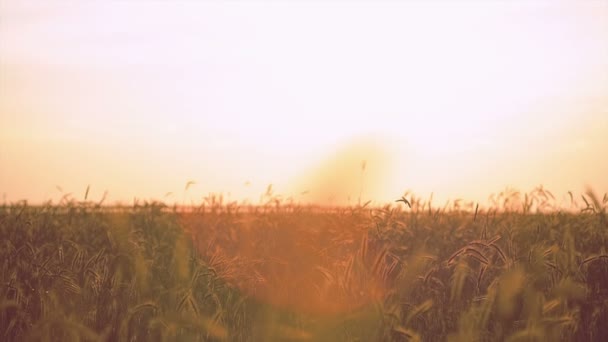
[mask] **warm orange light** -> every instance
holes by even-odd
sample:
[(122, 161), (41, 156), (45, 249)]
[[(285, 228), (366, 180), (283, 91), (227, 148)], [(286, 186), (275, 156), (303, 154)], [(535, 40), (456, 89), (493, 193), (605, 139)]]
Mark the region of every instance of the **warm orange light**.
[[(224, 193), (228, 199), (256, 201), (270, 183), (277, 193), (304, 202), (355, 204), (360, 200), (392, 201), (409, 188), (425, 198), (433, 192), (437, 203), (460, 197), (484, 202), (488, 195), (510, 185), (527, 191), (541, 183), (559, 193), (582, 190), (587, 183), (600, 192), (608, 191), (606, 158), (598, 158), (608, 146), (606, 112), (608, 105), (608, 9), (603, 1), (549, 1), (521, 2), (379, 3), (373, 2), (280, 5), (272, 3), (214, 4), (203, 2), (155, 2), (142, 7), (134, 1), (34, 6), (10, 0), (0, 6), (0, 42), (0, 189), (9, 201), (26, 198), (36, 202), (60, 197), (56, 184), (77, 196), (90, 184), (99, 198), (108, 189), (109, 199), (130, 203), (133, 198), (152, 198), (181, 203), (199, 203), (210, 193)], [(356, 142), (360, 136), (372, 136), (381, 143)], [(198, 185), (183, 192), (182, 185), (194, 178)], [(361, 171), (361, 161), (367, 160), (365, 173)]]

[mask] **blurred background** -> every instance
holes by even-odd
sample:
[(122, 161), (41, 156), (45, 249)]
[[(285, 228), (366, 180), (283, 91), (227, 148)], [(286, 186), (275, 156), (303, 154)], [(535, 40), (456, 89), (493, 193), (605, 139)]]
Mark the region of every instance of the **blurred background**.
[[(540, 184), (556, 193), (581, 192), (587, 184), (602, 194), (608, 190), (608, 48), (608, 3), (604, 1), (454, 1), (450, 2), (328, 1), (253, 2), (187, 1), (70, 1), (36, 2), (5, 0), (0, 2), (0, 194), (5, 202), (27, 199), (34, 204), (71, 193), (79, 199), (90, 183), (90, 198), (99, 199), (108, 190), (108, 202), (131, 202), (133, 198), (200, 202), (208, 193), (224, 193), (227, 199), (257, 201), (270, 183), (275, 192), (302, 202), (353, 204), (361, 198), (379, 203), (396, 199), (409, 189), (423, 197), (433, 194), (438, 203), (452, 197), (480, 201), (510, 185), (525, 192)], [(185, 182), (197, 181), (185, 191)]]

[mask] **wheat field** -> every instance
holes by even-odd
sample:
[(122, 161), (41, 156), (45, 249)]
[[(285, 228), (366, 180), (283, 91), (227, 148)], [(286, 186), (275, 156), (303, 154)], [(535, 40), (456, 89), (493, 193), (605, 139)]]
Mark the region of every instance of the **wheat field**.
[(348, 207), (324, 208), (288, 203), (270, 195), (259, 205), (239, 205), (211, 196), (195, 207), (173, 207), (157, 202), (135, 203), (131, 206), (107, 207), (99, 203), (63, 198), (60, 203), (35, 206), (22, 202), (0, 206), (0, 340), (8, 341), (464, 341), (605, 341), (608, 337), (608, 228), (606, 210), (608, 195), (601, 197), (589, 192), (578, 197), (571, 195), (569, 208), (558, 207), (552, 193), (540, 188), (526, 195), (515, 192), (502, 192), (488, 209), (458, 200), (439, 208), (408, 193), (397, 202), (378, 207), (367, 204)]

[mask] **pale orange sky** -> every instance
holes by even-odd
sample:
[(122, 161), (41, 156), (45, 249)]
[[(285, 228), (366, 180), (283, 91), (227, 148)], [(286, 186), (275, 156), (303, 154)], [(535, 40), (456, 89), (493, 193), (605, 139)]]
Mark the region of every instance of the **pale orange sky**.
[[(397, 199), (408, 189), (426, 198), (432, 192), (439, 203), (450, 197), (480, 200), (509, 186), (526, 191), (540, 184), (557, 193), (580, 192), (588, 184), (601, 193), (608, 191), (608, 15), (607, 1), (329, 1), (325, 2), (113, 1), (57, 1), (40, 3), (18, 0), (1, 0), (0, 5), (0, 195), (9, 202), (27, 198), (32, 203), (61, 197), (56, 185), (80, 199), (90, 183), (92, 199), (99, 199), (107, 189), (110, 201), (130, 202), (133, 198), (199, 202), (208, 192), (230, 193), (230, 200), (257, 199), (271, 182), (277, 192), (304, 201), (356, 202), (357, 196), (379, 202)], [(184, 194), (184, 186), (188, 180), (198, 181)], [(367, 160), (365, 173), (361, 171), (361, 160)]]

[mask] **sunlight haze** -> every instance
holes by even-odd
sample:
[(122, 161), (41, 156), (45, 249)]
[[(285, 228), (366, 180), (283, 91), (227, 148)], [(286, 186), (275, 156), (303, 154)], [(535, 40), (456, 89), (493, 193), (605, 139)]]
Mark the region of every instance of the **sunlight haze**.
[[(185, 1), (70, 1), (36, 2), (5, 0), (0, 2), (0, 193), (5, 201), (57, 201), (66, 192), (81, 200), (89, 184), (92, 198), (99, 201), (107, 190), (109, 201), (131, 202), (135, 198), (199, 204), (209, 193), (224, 193), (228, 199), (257, 202), (270, 183), (277, 193), (301, 202), (356, 204), (358, 200), (395, 201), (408, 189), (423, 197), (433, 193), (438, 202), (458, 198), (480, 201), (508, 186), (527, 191), (541, 184), (555, 193), (580, 192), (588, 185), (600, 193), (608, 192), (608, 9), (607, 1), (402, 1), (255, 2)], [(185, 192), (186, 181), (197, 182)]]

